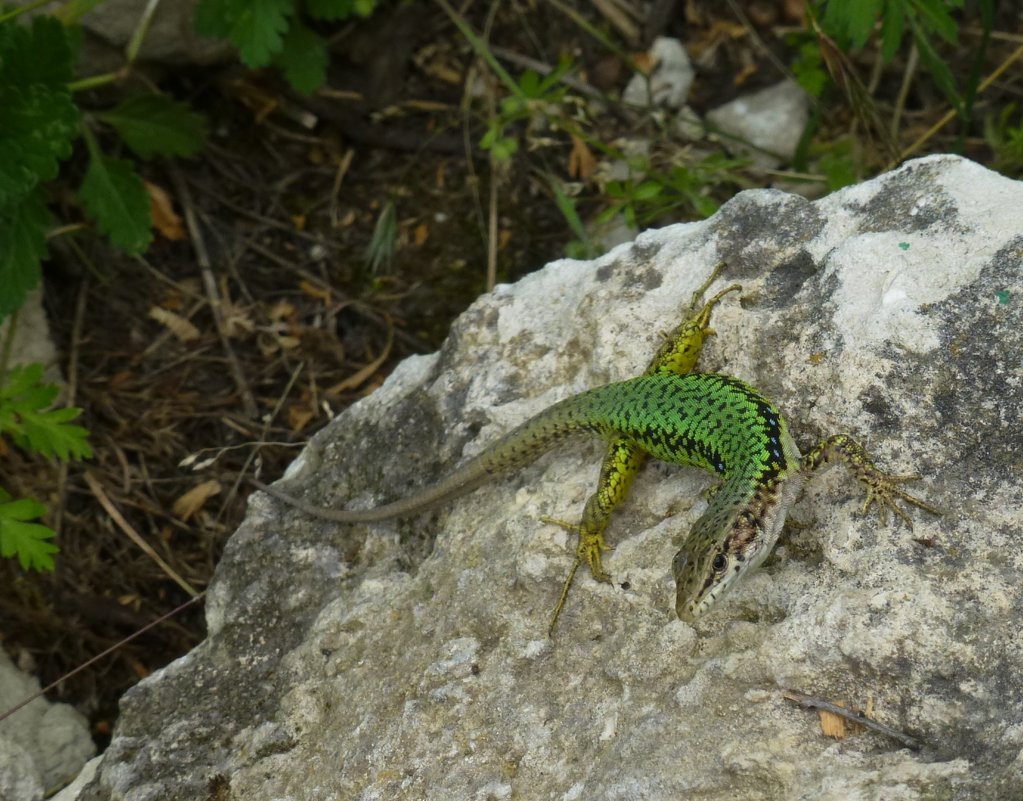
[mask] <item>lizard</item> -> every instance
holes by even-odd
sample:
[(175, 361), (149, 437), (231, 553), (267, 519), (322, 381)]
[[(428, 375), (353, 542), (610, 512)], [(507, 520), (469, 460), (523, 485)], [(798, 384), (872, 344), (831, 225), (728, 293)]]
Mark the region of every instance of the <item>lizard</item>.
[(710, 492), (706, 509), (693, 525), (671, 565), (676, 585), (675, 613), (683, 621), (693, 623), (768, 556), (776, 543), (788, 513), (809, 478), (836, 461), (844, 463), (865, 490), (864, 515), (876, 504), (882, 525), (886, 525), (889, 510), (912, 527), (912, 521), (897, 499), (936, 515), (942, 513), (902, 486), (920, 475), (893, 475), (878, 468), (865, 448), (848, 433), (832, 434), (802, 456), (778, 407), (748, 383), (729, 375), (694, 372), (706, 338), (715, 333), (710, 324), (712, 311), (727, 293), (742, 290), (738, 283), (726, 287), (701, 305), (700, 301), (726, 264), (721, 262), (692, 297), (687, 316), (667, 337), (641, 376), (581, 392), (556, 403), (527, 420), (444, 477), (413, 495), (369, 509), (335, 510), (311, 504), (252, 478), (254, 486), (309, 516), (345, 524), (373, 523), (426, 511), (472, 491), (501, 474), (530, 464), (570, 435), (595, 434), (609, 442), (596, 489), (587, 500), (578, 525), (551, 518), (543, 519), (578, 533), (575, 558), (550, 621), (548, 633), (552, 635), (579, 566), (586, 563), (596, 581), (612, 581), (602, 562), (605, 529), (647, 457), (708, 470), (722, 479)]

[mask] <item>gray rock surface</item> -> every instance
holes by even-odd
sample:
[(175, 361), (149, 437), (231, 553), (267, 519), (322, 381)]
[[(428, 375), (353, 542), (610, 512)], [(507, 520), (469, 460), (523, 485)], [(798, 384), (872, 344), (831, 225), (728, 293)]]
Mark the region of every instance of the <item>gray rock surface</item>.
[[(719, 306), (701, 367), (739, 375), (777, 400), (804, 450), (828, 433), (847, 429), (865, 438), (881, 463), (899, 472), (921, 471), (920, 493), (949, 512), (940, 519), (916, 513), (916, 529), (861, 514), (862, 494), (840, 468), (811, 484), (771, 561), (693, 627), (674, 618), (670, 559), (704, 504), (710, 476), (661, 463), (647, 466), (610, 530), (612, 586), (580, 577), (553, 641), (544, 636), (546, 622), (572, 558), (567, 532), (538, 520), (544, 514), (573, 518), (594, 485), (602, 448), (592, 441), (573, 444), (434, 513), (379, 526), (346, 528), (311, 520), (260, 494), (227, 548), (208, 596), (208, 640), (125, 695), (112, 746), (80, 799), (558, 799), (996, 801), (1023, 798), (1023, 487), (1023, 369), (1023, 186), (956, 157), (933, 157), (815, 202), (773, 191), (742, 192), (710, 220), (649, 232), (592, 263), (561, 261), (477, 301), (458, 321), (439, 354), (406, 360), (380, 389), (316, 437), (290, 472), (321, 503), (364, 505), (406, 494), (560, 397), (640, 372), (692, 292), (720, 257), (731, 265), (720, 283), (740, 281), (745, 289)], [(921, 740), (919, 752), (870, 731), (836, 741), (822, 735), (817, 716), (782, 699), (787, 688), (871, 708), (878, 719)]]
[[(206, 65), (223, 62), (230, 57), (233, 51), (230, 45), (223, 41), (199, 36), (195, 33), (193, 21), (194, 8), (200, 0), (175, 0), (171, 2), (162, 2), (157, 6), (138, 56), (142, 61), (172, 64), (187, 64)], [(83, 17), (81, 22), (84, 29), (113, 47), (123, 49), (133, 36), (150, 0), (104, 0)]]
[(17, 365), (38, 362), (44, 365), (44, 379), (48, 382), (64, 386), (64, 380), (60, 370), (57, 350), (52, 337), (48, 320), (43, 304), (42, 290), (38, 287), (29, 291), (15, 318), (8, 316), (0, 323), (0, 342), (5, 342), (13, 319), (15, 324), (14, 335), (8, 359), (8, 364)]
[(750, 159), (756, 165), (770, 170), (792, 160), (808, 120), (808, 96), (795, 82), (786, 80), (757, 92), (740, 97), (708, 112), (706, 116), (708, 125), (725, 135), (722, 139), (730, 151)]
[[(39, 801), (48, 789), (59, 788), (72, 779), (95, 752), (85, 718), (67, 704), (55, 703), (39, 698), (0, 723), (0, 801)], [(39, 681), (15, 667), (4, 651), (0, 648), (0, 711), (8, 710), (39, 690)]]
[(645, 107), (649, 105), (676, 109), (683, 107), (695, 77), (695, 71), (681, 42), (675, 38), (657, 37), (648, 54), (655, 66), (648, 77), (637, 74), (632, 76), (622, 95), (622, 100), (630, 104)]

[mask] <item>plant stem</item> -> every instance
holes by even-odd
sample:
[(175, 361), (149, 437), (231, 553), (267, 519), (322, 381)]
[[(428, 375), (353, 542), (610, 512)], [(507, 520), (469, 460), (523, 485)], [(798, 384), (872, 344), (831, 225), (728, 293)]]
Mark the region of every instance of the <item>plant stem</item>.
[(141, 16), (130, 41), (126, 49), (126, 58), (129, 65), (134, 63), (149, 28), (159, 2), (159, 0), (149, 0)]
[(48, 4), (55, 0), (32, 0), (24, 6), (19, 7), (0, 15), (0, 23), (13, 19), (22, 14), (31, 11)]
[(67, 86), (70, 92), (75, 92), (82, 91), (113, 83), (123, 78), (126, 74), (126, 70), (123, 68), (117, 71), (93, 76), (70, 82)]

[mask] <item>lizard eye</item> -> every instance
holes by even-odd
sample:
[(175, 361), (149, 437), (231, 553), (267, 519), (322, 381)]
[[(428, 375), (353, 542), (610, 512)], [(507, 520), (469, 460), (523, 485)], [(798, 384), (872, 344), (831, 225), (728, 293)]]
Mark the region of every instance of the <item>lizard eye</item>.
[(713, 570), (719, 573), (725, 570), (727, 564), (727, 560), (724, 555), (719, 553), (715, 557), (712, 563)]

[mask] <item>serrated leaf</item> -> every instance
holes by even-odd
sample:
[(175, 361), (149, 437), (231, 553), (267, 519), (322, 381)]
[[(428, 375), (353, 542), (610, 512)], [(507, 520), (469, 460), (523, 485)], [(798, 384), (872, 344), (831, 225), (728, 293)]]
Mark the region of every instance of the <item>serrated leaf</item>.
[(331, 21), (337, 21), (345, 19), (351, 16), (355, 10), (354, 0), (306, 0), (304, 5), (307, 12), (310, 16), (319, 19)]
[(927, 29), (936, 33), (949, 44), (956, 44), (958, 27), (955, 21), (951, 16), (944, 0), (913, 0), (913, 6)]
[(22, 568), (26, 570), (52, 571), (54, 567), (53, 556), (59, 550), (50, 540), (56, 535), (53, 530), (44, 525), (25, 521), (36, 519), (46, 513), (46, 506), (29, 498), (0, 504), (0, 556), (7, 558), (17, 556)]
[(43, 373), (43, 364), (33, 362), (33, 363), (15, 365), (8, 370), (4, 381), (0, 386), (0, 402), (11, 400), (29, 391), (31, 387), (39, 383)]
[(882, 10), (883, 0), (831, 0), (827, 5), (824, 21), (828, 30), (838, 34), (841, 39), (848, 39), (855, 48), (862, 47), (866, 42), (873, 28), (878, 13)]
[(55, 458), (65, 461), (92, 457), (92, 450), (87, 440), (88, 432), (85, 428), (67, 422), (79, 416), (82, 410), (73, 406), (45, 411), (24, 412), (22, 416), (22, 426), (29, 448), (49, 458)]
[(59, 390), (57, 386), (42, 381), (43, 366), (37, 362), (11, 367), (0, 389), (0, 433), (8, 433), (20, 447), (36, 451), (48, 457), (61, 459), (86, 458), (93, 454), (87, 439), (88, 431), (70, 422), (80, 416), (81, 410), (75, 407), (49, 408), (56, 398)]
[(78, 198), (88, 214), (96, 221), (98, 229), (109, 237), (113, 244), (130, 254), (143, 252), (152, 240), (151, 222), (148, 197), (141, 179), (128, 161), (95, 154), (90, 160), (89, 166), (78, 194)]
[(41, 189), (37, 187), (30, 194), (12, 207), (0, 210), (0, 320), (21, 306), (28, 291), (38, 284), (41, 273), (40, 263), (46, 252), (45, 234), (50, 222), (50, 216), (43, 199)]
[(23, 86), (0, 86), (0, 191), (0, 208), (19, 202), (41, 181), (52, 180), (57, 174), (60, 160), (70, 155), (72, 138), (77, 134), (79, 113), (65, 88), (54, 89), (41, 84), (32, 84)]
[(185, 104), (159, 94), (146, 94), (127, 100), (109, 111), (97, 114), (97, 118), (115, 128), (130, 148), (144, 160), (155, 156), (192, 156), (202, 147), (206, 134), (206, 123), (204, 118), (193, 111)]
[(38, 16), (28, 25), (3, 24), (0, 28), (0, 83), (9, 86), (23, 86), (39, 84), (55, 88), (61, 87), (73, 78), (72, 58), (67, 29), (57, 20), (49, 16)]
[(310, 94), (323, 85), (326, 80), (326, 72), (329, 58), (325, 41), (317, 34), (296, 20), (293, 20), (284, 38), (282, 50), (274, 56), (274, 61), (282, 70), (289, 83), (298, 91), (304, 94)]
[(202, 36), (206, 36), (227, 39), (231, 30), (231, 17), (230, 10), (235, 4), (230, 0), (200, 0), (193, 12), (193, 27), (196, 33)]
[(203, 0), (196, 9), (194, 16), (195, 29), (199, 34), (227, 38), (238, 48), (241, 60), (249, 67), (267, 66), (273, 54), (280, 51), (283, 45), (283, 36), (288, 27), (288, 19), (294, 12), (294, 0)]

